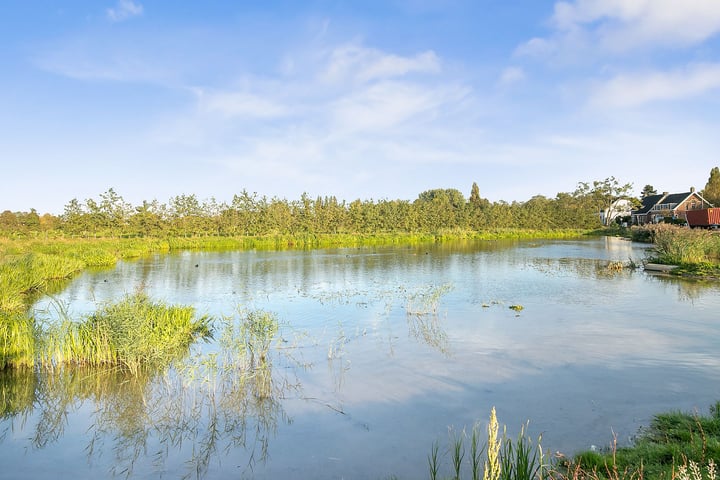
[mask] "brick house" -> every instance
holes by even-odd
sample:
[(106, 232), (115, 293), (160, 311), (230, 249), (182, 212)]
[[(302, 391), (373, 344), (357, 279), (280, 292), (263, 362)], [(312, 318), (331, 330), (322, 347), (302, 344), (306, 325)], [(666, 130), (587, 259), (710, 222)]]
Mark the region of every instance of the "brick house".
[(706, 200), (692, 187), (689, 192), (681, 193), (673, 193), (665, 192), (661, 194), (650, 195), (643, 198), (641, 208), (632, 212), (632, 224), (639, 225), (662, 222), (666, 218), (671, 218), (677, 220), (686, 220), (685, 212), (688, 210), (696, 210), (714, 206)]

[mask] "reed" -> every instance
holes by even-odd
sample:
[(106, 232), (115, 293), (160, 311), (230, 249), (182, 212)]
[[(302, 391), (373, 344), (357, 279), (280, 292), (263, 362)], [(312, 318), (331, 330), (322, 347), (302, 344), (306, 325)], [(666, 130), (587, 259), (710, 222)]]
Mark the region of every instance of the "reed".
[[(514, 442), (505, 435), (503, 426), (503, 435), (499, 438), (500, 428), (495, 409), (493, 406), (486, 431), (487, 440), (483, 448), (479, 446), (479, 430), (476, 425), (472, 431), (470, 441), (469, 467), (472, 480), (479, 480), (481, 470), (480, 465), (484, 451), (485, 454), (484, 468), (482, 470), (482, 480), (547, 480), (557, 478), (552, 476), (550, 471), (544, 463), (546, 459), (542, 451), (541, 438), (534, 442), (527, 434), (524, 426)], [(462, 434), (456, 434), (452, 437), (450, 445), (452, 480), (460, 480), (464, 469), (466, 432), (463, 430)], [(436, 441), (428, 458), (428, 463), (430, 479), (437, 479), (440, 471), (439, 447)]]
[(138, 292), (115, 302), (106, 304), (95, 313), (77, 323), (65, 317), (49, 326), (42, 332), (38, 359), (41, 366), (50, 367), (67, 364), (82, 365), (118, 365), (135, 372), (144, 367), (162, 367), (185, 352), (190, 344), (197, 338), (211, 337), (210, 318), (206, 316), (195, 318), (194, 308), (187, 306), (174, 306), (152, 301), (145, 293)]
[(25, 306), (25, 301), (29, 293), (41, 291), (53, 280), (67, 279), (83, 269), (85, 265), (81, 262), (70, 258), (40, 253), (28, 253), (16, 257), (6, 258), (0, 265), (0, 311), (9, 312), (15, 312), (23, 310)]
[(33, 367), (35, 362), (37, 330), (35, 320), (19, 313), (6, 313), (0, 312), (0, 371), (9, 368), (14, 368)]

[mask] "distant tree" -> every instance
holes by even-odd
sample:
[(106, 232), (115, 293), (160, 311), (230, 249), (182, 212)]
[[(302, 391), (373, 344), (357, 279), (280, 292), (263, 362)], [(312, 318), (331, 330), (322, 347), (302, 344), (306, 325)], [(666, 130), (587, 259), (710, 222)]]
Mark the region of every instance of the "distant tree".
[(18, 222), (24, 231), (34, 231), (36, 232), (40, 230), (40, 218), (36, 210), (34, 208), (27, 212), (16, 212)]
[(649, 184), (644, 186), (640, 194), (641, 198), (644, 198), (652, 195), (656, 195), (657, 193), (656, 189), (651, 185), (650, 186)]
[[(611, 176), (601, 181), (594, 181), (592, 187), (587, 183), (583, 182), (579, 183), (575, 193), (576, 197), (581, 197), (585, 200), (585, 204), (592, 214), (598, 214), (602, 211), (609, 212), (612, 208), (614, 202), (621, 199), (630, 199), (629, 193), (633, 187), (632, 183), (621, 185), (615, 177)], [(609, 215), (605, 215), (606, 221), (609, 221)]]
[(77, 198), (72, 198), (64, 207), (64, 211), (60, 218), (62, 223), (62, 229), (68, 233), (73, 234), (79, 234), (86, 235), (89, 228), (88, 216), (85, 212), (82, 205)]
[(473, 182), (469, 199), (469, 202), (474, 205), (479, 205), (481, 201), (480, 193), (479, 188), (476, 182)]
[(0, 213), (0, 231), (11, 233), (17, 230), (18, 226), (18, 222), (17, 215), (9, 210), (5, 210), (4, 212)]
[(434, 189), (425, 191), (419, 194), (418, 199), (413, 203), (419, 213), (422, 223), (421, 227), (428, 231), (433, 231), (444, 228), (462, 227), (465, 211), (465, 198), (459, 190), (455, 189)]
[(706, 185), (703, 191), (703, 197), (712, 204), (716, 206), (720, 206), (720, 169), (717, 167), (713, 167), (710, 172), (710, 176)]
[(49, 213), (45, 213), (39, 218), (40, 224), (40, 229), (43, 231), (47, 231), (54, 230), (58, 228), (60, 224), (60, 219), (57, 217)]
[[(452, 189), (434, 189), (425, 191), (419, 194), (418, 200), (422, 202), (426, 202), (439, 201), (443, 203), (448, 203), (455, 208), (460, 208), (465, 203), (465, 199), (463, 195), (459, 190), (450, 188)], [(479, 196), (479, 189), (478, 194)]]

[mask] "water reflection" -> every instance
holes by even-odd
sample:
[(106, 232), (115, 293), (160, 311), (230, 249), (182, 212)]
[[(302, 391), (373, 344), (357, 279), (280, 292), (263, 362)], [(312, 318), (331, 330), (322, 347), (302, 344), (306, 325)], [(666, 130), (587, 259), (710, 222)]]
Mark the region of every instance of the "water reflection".
[[(692, 401), (704, 407), (719, 395), (717, 345), (720, 329), (716, 319), (720, 305), (718, 284), (652, 276), (640, 270), (608, 270), (610, 262), (640, 261), (645, 248), (616, 238), (584, 241), (473, 242), (405, 247), (269, 252), (189, 252), (122, 263), (113, 271), (86, 272), (57, 297), (76, 312), (96, 309), (96, 303), (111, 299), (144, 283), (149, 296), (192, 306), (217, 318), (216, 343), (194, 347), (191, 355), (163, 370), (132, 378), (116, 371), (3, 372), (0, 376), (4, 438), (0, 461), (18, 471), (52, 464), (52, 451), (77, 463), (78, 478), (108, 475), (225, 478), (244, 474), (255, 478), (424, 477), (427, 449), (449, 425), (471, 425), (495, 404), (504, 422), (517, 426), (529, 419), (547, 434), (546, 446), (562, 450), (605, 442), (612, 427), (633, 427), (661, 409), (683, 408)], [(261, 319), (252, 329), (242, 321), (250, 312), (276, 312), (277, 331)], [(522, 313), (509, 310), (509, 305), (523, 305)], [(72, 451), (73, 444), (83, 444), (80, 454)]]
[[(0, 416), (4, 428), (2, 441), (9, 431), (27, 433), (32, 449), (40, 450), (61, 441), (70, 418), (84, 411), (90, 411), (90, 423), (85, 436), (89, 438), (85, 447), (88, 463), (107, 463), (108, 452), (113, 455), (107, 472), (114, 476), (132, 477), (137, 463), (151, 456), (154, 472), (176, 471), (181, 463), (183, 477), (203, 477), (213, 462), (219, 463), (232, 452), (246, 457), (242, 469), (251, 471), (258, 462), (266, 462), (268, 455), (268, 445), (279, 423), (290, 423), (280, 401), (291, 392), (297, 395), (301, 388), (284, 370), (288, 356), (269, 349), (275, 332), (263, 339), (246, 332), (241, 325), (228, 321), (224, 326), (219, 351), (210, 355), (195, 354), (164, 370), (140, 370), (136, 375), (119, 368), (66, 367), (48, 371), (14, 370), (0, 372), (0, 393), (3, 401)], [(280, 368), (273, 365), (280, 360)]]

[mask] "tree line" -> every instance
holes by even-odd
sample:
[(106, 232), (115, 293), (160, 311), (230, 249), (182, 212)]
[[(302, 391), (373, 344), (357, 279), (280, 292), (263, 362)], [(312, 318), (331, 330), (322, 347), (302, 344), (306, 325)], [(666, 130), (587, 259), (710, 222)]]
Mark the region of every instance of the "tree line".
[(36, 232), (53, 232), (74, 236), (186, 236), (213, 235), (240, 236), (319, 234), (431, 233), (451, 229), (476, 230), (500, 228), (555, 229), (591, 229), (601, 226), (599, 213), (617, 199), (627, 197), (632, 185), (621, 185), (614, 177), (589, 183), (581, 182), (573, 192), (558, 193), (554, 198), (537, 195), (524, 202), (490, 201), (481, 197), (477, 183), (473, 183), (468, 199), (457, 188), (424, 190), (414, 201), (379, 199), (342, 201), (333, 196), (311, 196), (305, 193), (297, 200), (262, 196), (245, 190), (233, 196), (230, 202), (219, 202), (213, 198), (201, 200), (195, 194), (184, 194), (172, 197), (165, 204), (153, 199), (133, 206), (111, 188), (94, 198), (81, 201), (76, 198), (69, 201), (60, 215), (39, 215), (34, 209), (27, 212), (4, 211), (0, 215), (0, 232), (6, 234), (28, 234)]

